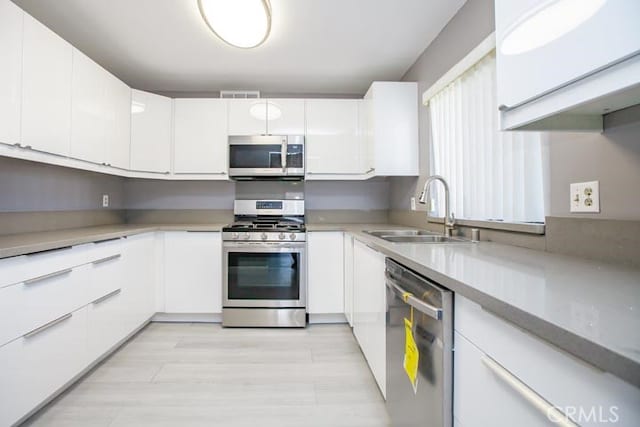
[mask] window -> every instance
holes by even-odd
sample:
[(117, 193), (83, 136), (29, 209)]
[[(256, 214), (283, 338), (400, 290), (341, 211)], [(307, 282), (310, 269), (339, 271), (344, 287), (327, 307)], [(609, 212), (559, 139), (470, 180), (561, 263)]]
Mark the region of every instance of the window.
[[(494, 50), (428, 100), (431, 125), (431, 172), (444, 177), (450, 185), (451, 211), (459, 218), (482, 220), (500, 220), (510, 222), (543, 222), (545, 213), (544, 194), (544, 171), (547, 165), (544, 161), (542, 134), (538, 132), (498, 132), (498, 116), (496, 94), (495, 50)], [(432, 214), (444, 217), (444, 200), (440, 196), (432, 206)]]

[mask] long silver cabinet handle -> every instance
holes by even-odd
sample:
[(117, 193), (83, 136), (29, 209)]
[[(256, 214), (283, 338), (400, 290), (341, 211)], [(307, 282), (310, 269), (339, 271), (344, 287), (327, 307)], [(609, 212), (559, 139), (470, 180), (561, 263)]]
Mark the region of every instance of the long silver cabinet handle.
[(118, 289), (107, 294), (93, 301), (92, 300), (92, 304), (96, 305), (101, 303), (121, 293), (121, 288)]
[(581, 427), (577, 424), (555, 406), (549, 402), (490, 357), (485, 355), (481, 360), (493, 373), (501, 379), (511, 388), (538, 410), (551, 422), (562, 427)]
[(24, 285), (30, 285), (46, 280), (60, 276), (68, 274), (72, 272), (72, 268), (68, 268), (66, 269), (54, 272), (37, 277), (23, 281)]
[(24, 338), (30, 338), (62, 322), (71, 318), (73, 313), (68, 313), (41, 326), (23, 335)]
[(393, 290), (404, 300), (410, 305), (419, 311), (431, 317), (436, 320), (441, 320), (442, 316), (443, 310), (432, 305), (428, 304), (412, 295), (400, 287), (400, 285), (387, 273), (385, 273), (386, 278), (387, 286)]
[(117, 254), (110, 256), (100, 259), (93, 261), (92, 260), (92, 264), (96, 265), (104, 263), (112, 260), (119, 259), (121, 256), (121, 254)]

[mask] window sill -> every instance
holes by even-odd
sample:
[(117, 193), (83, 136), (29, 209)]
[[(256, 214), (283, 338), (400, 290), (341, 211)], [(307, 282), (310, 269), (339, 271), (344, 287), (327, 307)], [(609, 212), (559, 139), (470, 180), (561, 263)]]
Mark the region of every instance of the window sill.
[[(541, 235), (545, 235), (545, 224), (541, 223), (511, 222), (484, 220), (456, 219), (455, 224), (460, 226), (477, 228), (498, 230), (522, 233)], [(430, 223), (444, 224), (444, 218), (427, 216), (427, 221)]]

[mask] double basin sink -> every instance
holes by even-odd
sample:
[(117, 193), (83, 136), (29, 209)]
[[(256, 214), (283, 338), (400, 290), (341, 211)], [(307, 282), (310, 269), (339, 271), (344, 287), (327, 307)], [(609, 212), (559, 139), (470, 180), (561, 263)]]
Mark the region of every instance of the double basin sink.
[(448, 237), (437, 233), (421, 230), (366, 230), (365, 233), (389, 242), (396, 243), (436, 243), (440, 244), (445, 243), (471, 243), (470, 240), (454, 237)]

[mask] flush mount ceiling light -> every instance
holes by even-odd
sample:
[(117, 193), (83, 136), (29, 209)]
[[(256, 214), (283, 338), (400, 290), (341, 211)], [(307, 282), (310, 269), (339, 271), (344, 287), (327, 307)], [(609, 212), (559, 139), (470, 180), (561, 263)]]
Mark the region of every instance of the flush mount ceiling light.
[(235, 47), (248, 49), (262, 45), (269, 35), (271, 27), (271, 9), (269, 0), (198, 0), (199, 10), (204, 20), (211, 30), (224, 42)]
[(501, 44), (501, 53), (508, 55), (514, 55), (527, 52), (543, 46), (557, 39), (570, 32), (590, 18), (605, 4), (607, 0), (551, 0), (543, 3), (540, 7), (536, 8), (516, 22), (507, 33)]
[(264, 121), (268, 120), (270, 121), (279, 119), (282, 115), (281, 109), (275, 103), (269, 102), (260, 102), (252, 105), (249, 110), (250, 115), (256, 119)]

